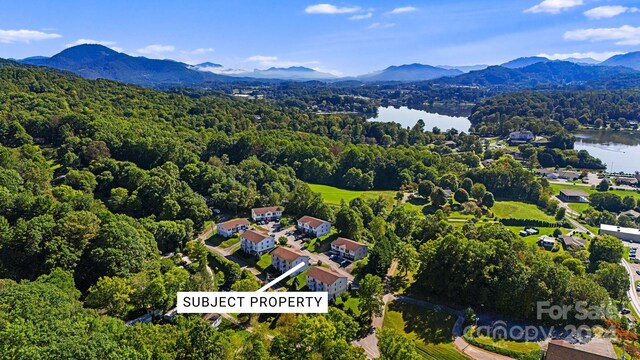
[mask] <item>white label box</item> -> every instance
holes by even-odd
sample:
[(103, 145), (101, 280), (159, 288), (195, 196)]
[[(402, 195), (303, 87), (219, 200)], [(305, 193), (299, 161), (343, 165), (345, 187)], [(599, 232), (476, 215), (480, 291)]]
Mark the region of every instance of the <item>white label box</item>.
[(177, 313), (184, 313), (328, 313), (328, 292), (323, 292), (177, 292)]

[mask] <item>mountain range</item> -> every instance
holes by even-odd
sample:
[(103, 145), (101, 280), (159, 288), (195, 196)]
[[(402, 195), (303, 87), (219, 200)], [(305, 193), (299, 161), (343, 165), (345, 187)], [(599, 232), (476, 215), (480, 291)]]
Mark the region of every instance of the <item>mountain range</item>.
[(89, 79), (103, 78), (150, 87), (196, 86), (209, 82), (219, 82), (243, 80), (268, 80), (303, 81), (314, 80), (329, 81), (352, 80), (363, 82), (390, 82), (435, 81), (447, 84), (486, 86), (505, 85), (523, 87), (531, 87), (543, 84), (553, 86), (582, 83), (615, 76), (635, 74), (634, 70), (640, 70), (640, 51), (614, 56), (600, 63), (592, 59), (567, 59), (567, 61), (554, 61), (542, 56), (525, 57), (512, 60), (497, 66), (478, 65), (464, 66), (434, 66), (415, 63), (388, 67), (382, 70), (359, 76), (346, 78), (302, 66), (286, 67), (274, 67), (249, 71), (238, 69), (229, 69), (218, 63), (208, 62), (192, 65), (172, 60), (163, 60), (132, 56), (115, 51), (105, 46), (93, 44), (84, 44), (68, 48), (51, 57), (36, 56), (15, 61), (29, 65), (44, 66), (72, 72)]

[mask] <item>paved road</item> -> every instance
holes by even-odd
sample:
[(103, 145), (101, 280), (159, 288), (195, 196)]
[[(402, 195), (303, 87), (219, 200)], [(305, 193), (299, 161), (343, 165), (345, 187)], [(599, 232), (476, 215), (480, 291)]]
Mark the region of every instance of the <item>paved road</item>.
[(635, 289), (635, 283), (636, 275), (631, 264), (629, 264), (626, 260), (622, 259), (622, 264), (628, 273), (630, 278), (630, 287), (627, 293), (630, 300), (632, 306), (637, 314), (640, 314), (640, 299)]

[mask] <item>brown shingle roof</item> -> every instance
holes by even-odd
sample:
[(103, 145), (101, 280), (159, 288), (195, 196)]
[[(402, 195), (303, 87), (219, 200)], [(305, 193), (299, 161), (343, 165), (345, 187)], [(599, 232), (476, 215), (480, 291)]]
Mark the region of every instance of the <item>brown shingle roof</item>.
[(341, 278), (347, 278), (341, 275), (334, 271), (318, 266), (314, 266), (309, 269), (307, 275), (313, 278), (318, 281), (329, 285), (332, 284)]
[(308, 223), (310, 227), (315, 228), (323, 224), (324, 223), (328, 223), (328, 221), (323, 220), (309, 216), (302, 216), (298, 221), (298, 222), (303, 223)]
[(282, 208), (279, 206), (272, 206), (270, 207), (253, 208), (251, 211), (257, 215), (262, 215), (269, 212), (273, 212), (282, 211)]
[(296, 250), (281, 246), (280, 246), (273, 250), (271, 254), (285, 261), (290, 262), (291, 262), (302, 256), (307, 256), (302, 253)]
[(586, 349), (580, 349), (570, 343), (560, 340), (551, 340), (548, 345), (546, 356), (546, 360), (565, 360), (570, 359), (593, 360), (615, 359), (616, 357), (607, 356), (606, 354), (599, 354), (587, 351)]
[(331, 245), (342, 246), (344, 246), (347, 250), (351, 251), (355, 251), (359, 249), (361, 247), (366, 247), (367, 245), (357, 242), (353, 240), (341, 237), (339, 237), (331, 243)]
[(234, 219), (223, 223), (219, 224), (221, 227), (227, 230), (232, 229), (238, 226), (239, 225), (243, 225), (247, 226), (251, 223), (246, 219)]
[(563, 189), (559, 191), (562, 195), (570, 197), (587, 197), (588, 195), (587, 193), (581, 190)]
[(265, 239), (265, 238), (269, 238), (269, 235), (253, 230), (247, 230), (240, 236), (243, 238), (255, 244), (259, 243)]

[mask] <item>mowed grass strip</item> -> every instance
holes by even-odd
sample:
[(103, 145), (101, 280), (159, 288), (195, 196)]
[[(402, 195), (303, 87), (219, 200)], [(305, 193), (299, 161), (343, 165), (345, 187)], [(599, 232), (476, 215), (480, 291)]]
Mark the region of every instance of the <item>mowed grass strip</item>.
[(388, 304), (384, 319), (383, 327), (393, 329), (410, 339), (415, 341), (418, 351), (422, 357), (426, 359), (448, 360), (469, 359), (457, 351), (453, 344), (451, 331), (456, 320), (453, 316), (398, 301), (395, 301)]
[(500, 218), (530, 219), (535, 220), (539, 220), (549, 222), (555, 222), (554, 217), (545, 213), (535, 205), (533, 204), (514, 201), (496, 201), (494, 205), (491, 209), (496, 216)]
[(325, 202), (335, 205), (339, 205), (342, 199), (343, 200), (348, 203), (353, 199), (359, 197), (367, 199), (374, 198), (381, 196), (393, 203), (396, 191), (388, 190), (380, 190), (358, 191), (342, 189), (326, 185), (312, 184), (308, 184), (310, 188), (313, 192), (317, 192), (321, 194)]

